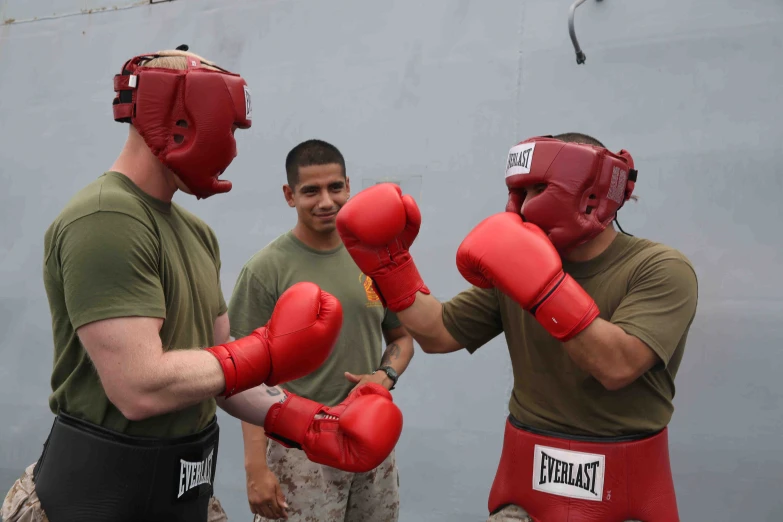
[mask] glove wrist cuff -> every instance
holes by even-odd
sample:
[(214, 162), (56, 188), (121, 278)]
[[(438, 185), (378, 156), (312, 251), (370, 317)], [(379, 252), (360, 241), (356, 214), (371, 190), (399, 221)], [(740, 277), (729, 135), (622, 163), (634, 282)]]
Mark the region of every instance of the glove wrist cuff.
[(268, 347), (265, 340), (256, 331), (247, 336), (206, 350), (211, 353), (219, 360), (223, 369), (226, 385), (222, 395), (227, 398), (264, 383), (270, 377), (271, 367), (271, 361)]
[(562, 342), (566, 342), (574, 337), (591, 324), (599, 314), (598, 307), (594, 301), (587, 293), (570, 275), (562, 273), (562, 275), (551, 288), (545, 291), (545, 296), (531, 310), (535, 317), (547, 330), (554, 337)]
[(412, 258), (408, 260), (393, 270), (381, 275), (373, 276), (373, 285), (385, 306), (394, 313), (399, 312), (406, 309), (412, 305), (418, 292), (430, 295), (430, 291), (424, 283)]
[(237, 372), (234, 360), (231, 353), (225, 345), (219, 345), (205, 349), (218, 360), (223, 372), (225, 384), (224, 389), (219, 395), (226, 397), (229, 397), (235, 393), (236, 381), (236, 376)]
[(308, 429), (314, 418), (323, 407), (320, 403), (299, 396), (285, 391), (287, 396), (283, 402), (272, 405), (267, 414), (264, 424), (264, 428), (266, 435), (288, 448), (296, 448), (300, 449)]

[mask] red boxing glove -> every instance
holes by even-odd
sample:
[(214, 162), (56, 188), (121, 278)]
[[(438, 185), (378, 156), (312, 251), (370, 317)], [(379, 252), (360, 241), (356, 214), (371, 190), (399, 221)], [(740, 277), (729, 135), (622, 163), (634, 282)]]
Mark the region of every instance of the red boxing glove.
[(309, 282), (302, 282), (294, 285), (281, 295), (267, 324), (244, 338), (206, 349), (219, 360), (223, 369), (226, 384), (223, 396), (228, 397), (262, 384), (272, 386), (305, 376), (320, 367), (330, 354), (339, 336), (343, 319), (342, 306), (335, 297)]
[[(264, 425), (266, 435), (288, 448), (302, 449), (311, 461), (349, 472), (358, 473), (368, 472), (380, 465), (389, 455), (396, 445), (402, 430), (402, 413), (392, 400), (391, 394), (380, 384), (368, 383), (355, 388), (342, 403), (333, 407), (327, 407), (311, 400), (289, 393), (283, 402), (274, 404), (267, 414)], [(323, 418), (314, 418), (319, 414), (323, 414)]]
[(518, 213), (503, 212), (485, 219), (469, 233), (459, 247), (457, 254), (458, 270), (469, 283), (482, 288), (496, 287), (531, 313), (558, 340), (566, 342), (583, 330), (600, 314), (594, 301), (571, 276), (563, 272), (560, 256), (544, 232), (534, 224), (524, 222)]
[(336, 227), (348, 251), (362, 272), (372, 279), (375, 290), (385, 307), (394, 312), (404, 310), (412, 305), (418, 292), (429, 294), (429, 290), (424, 283), (409, 252), (410, 247), (419, 232), (421, 217), (418, 207), (410, 195), (403, 196), (400, 187), (393, 183), (382, 183), (363, 190), (350, 200), (340, 209), (336, 221)]

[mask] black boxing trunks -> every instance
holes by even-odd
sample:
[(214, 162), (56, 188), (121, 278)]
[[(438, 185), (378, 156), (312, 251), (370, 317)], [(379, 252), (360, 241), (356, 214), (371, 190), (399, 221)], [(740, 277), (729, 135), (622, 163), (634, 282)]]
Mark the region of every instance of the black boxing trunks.
[(669, 460), (667, 428), (653, 434), (640, 437), (597, 439), (582, 437), (565, 438), (521, 425), (517, 420), (509, 415), (506, 424), (502, 454), (489, 497), (488, 505), (490, 513), (495, 513), (505, 506), (513, 504), (525, 509), (535, 522), (624, 522), (630, 520), (641, 520), (645, 522), (679, 522), (679, 518)]
[(212, 496), (218, 449), (219, 429), (216, 420), (199, 433), (176, 439), (153, 439), (123, 435), (61, 413), (56, 418), (33, 475), (37, 495), (50, 522), (207, 522), (209, 500)]

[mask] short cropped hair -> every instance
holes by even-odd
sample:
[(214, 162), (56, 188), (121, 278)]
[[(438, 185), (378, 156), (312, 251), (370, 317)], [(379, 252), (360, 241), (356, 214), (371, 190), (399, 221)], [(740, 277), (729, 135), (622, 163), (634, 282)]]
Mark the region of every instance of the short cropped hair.
[(593, 137), (582, 133), (573, 132), (569, 132), (553, 136), (554, 138), (565, 142), (580, 143), (590, 145), (598, 146), (603, 148), (607, 148), (600, 141)]
[(317, 165), (338, 164), (342, 167), (343, 176), (346, 177), (346, 169), (344, 157), (337, 147), (325, 141), (316, 139), (310, 139), (295, 146), (287, 155), (285, 165), (288, 185), (293, 189), (299, 183), (299, 168), (304, 167)]
[(181, 46), (175, 50), (164, 50), (156, 52), (159, 56), (155, 58), (140, 62), (141, 67), (150, 67), (163, 68), (175, 70), (187, 70), (187, 58), (192, 57), (196, 58), (202, 62), (202, 66), (211, 70), (220, 70), (216, 63), (194, 53), (188, 51), (186, 46)]

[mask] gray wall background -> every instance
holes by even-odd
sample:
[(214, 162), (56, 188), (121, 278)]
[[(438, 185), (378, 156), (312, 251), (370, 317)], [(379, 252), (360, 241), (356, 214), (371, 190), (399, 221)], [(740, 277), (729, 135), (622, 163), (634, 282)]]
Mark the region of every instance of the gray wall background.
[[(466, 287), (453, 258), (460, 240), (480, 219), (505, 207), (504, 162), (508, 147), (527, 136), (575, 130), (595, 135), (613, 149), (630, 149), (639, 168), (638, 201), (623, 208), (619, 220), (626, 231), (676, 246), (692, 259), (700, 278), (700, 305), (680, 371), (670, 438), (675, 480), (683, 521), (783, 521), (783, 467), (781, 397), (783, 284), (778, 273), (783, 254), (780, 220), (783, 105), (780, 100), (783, 5), (779, 0), (679, 0), (586, 2), (576, 13), (576, 30), (588, 63), (577, 66), (566, 26), (570, 0), (490, 0), (304, 1), (179, 0), (153, 5), (125, 0), (0, 1), (0, 102), (0, 296), (0, 488), (3, 494), (26, 465), (36, 460), (53, 418), (47, 407), (52, 351), (48, 308), (41, 278), (42, 240), (46, 227), (73, 194), (112, 164), (127, 130), (111, 120), (112, 77), (129, 56), (188, 43), (192, 50), (243, 74), (253, 91), (254, 127), (238, 134), (240, 154), (228, 171), (235, 190), (202, 202), (180, 194), (175, 199), (207, 220), (222, 242), (224, 291), (228, 300), (241, 265), (257, 250), (294, 225), (295, 215), (282, 198), (284, 154), (299, 141), (316, 136), (336, 143), (346, 155), (354, 191), (378, 180), (395, 179), (419, 200), (424, 226), (412, 251), (424, 278), (437, 297), (447, 299)], [(500, 337), (474, 355), (417, 355), (394, 395), (406, 418), (398, 452), (401, 473), (402, 521), (477, 521), (486, 518), (486, 500), (500, 452), (511, 375), (505, 343)], [(232, 520), (251, 520), (246, 501), (239, 421), (221, 414), (223, 431), (217, 490)]]

